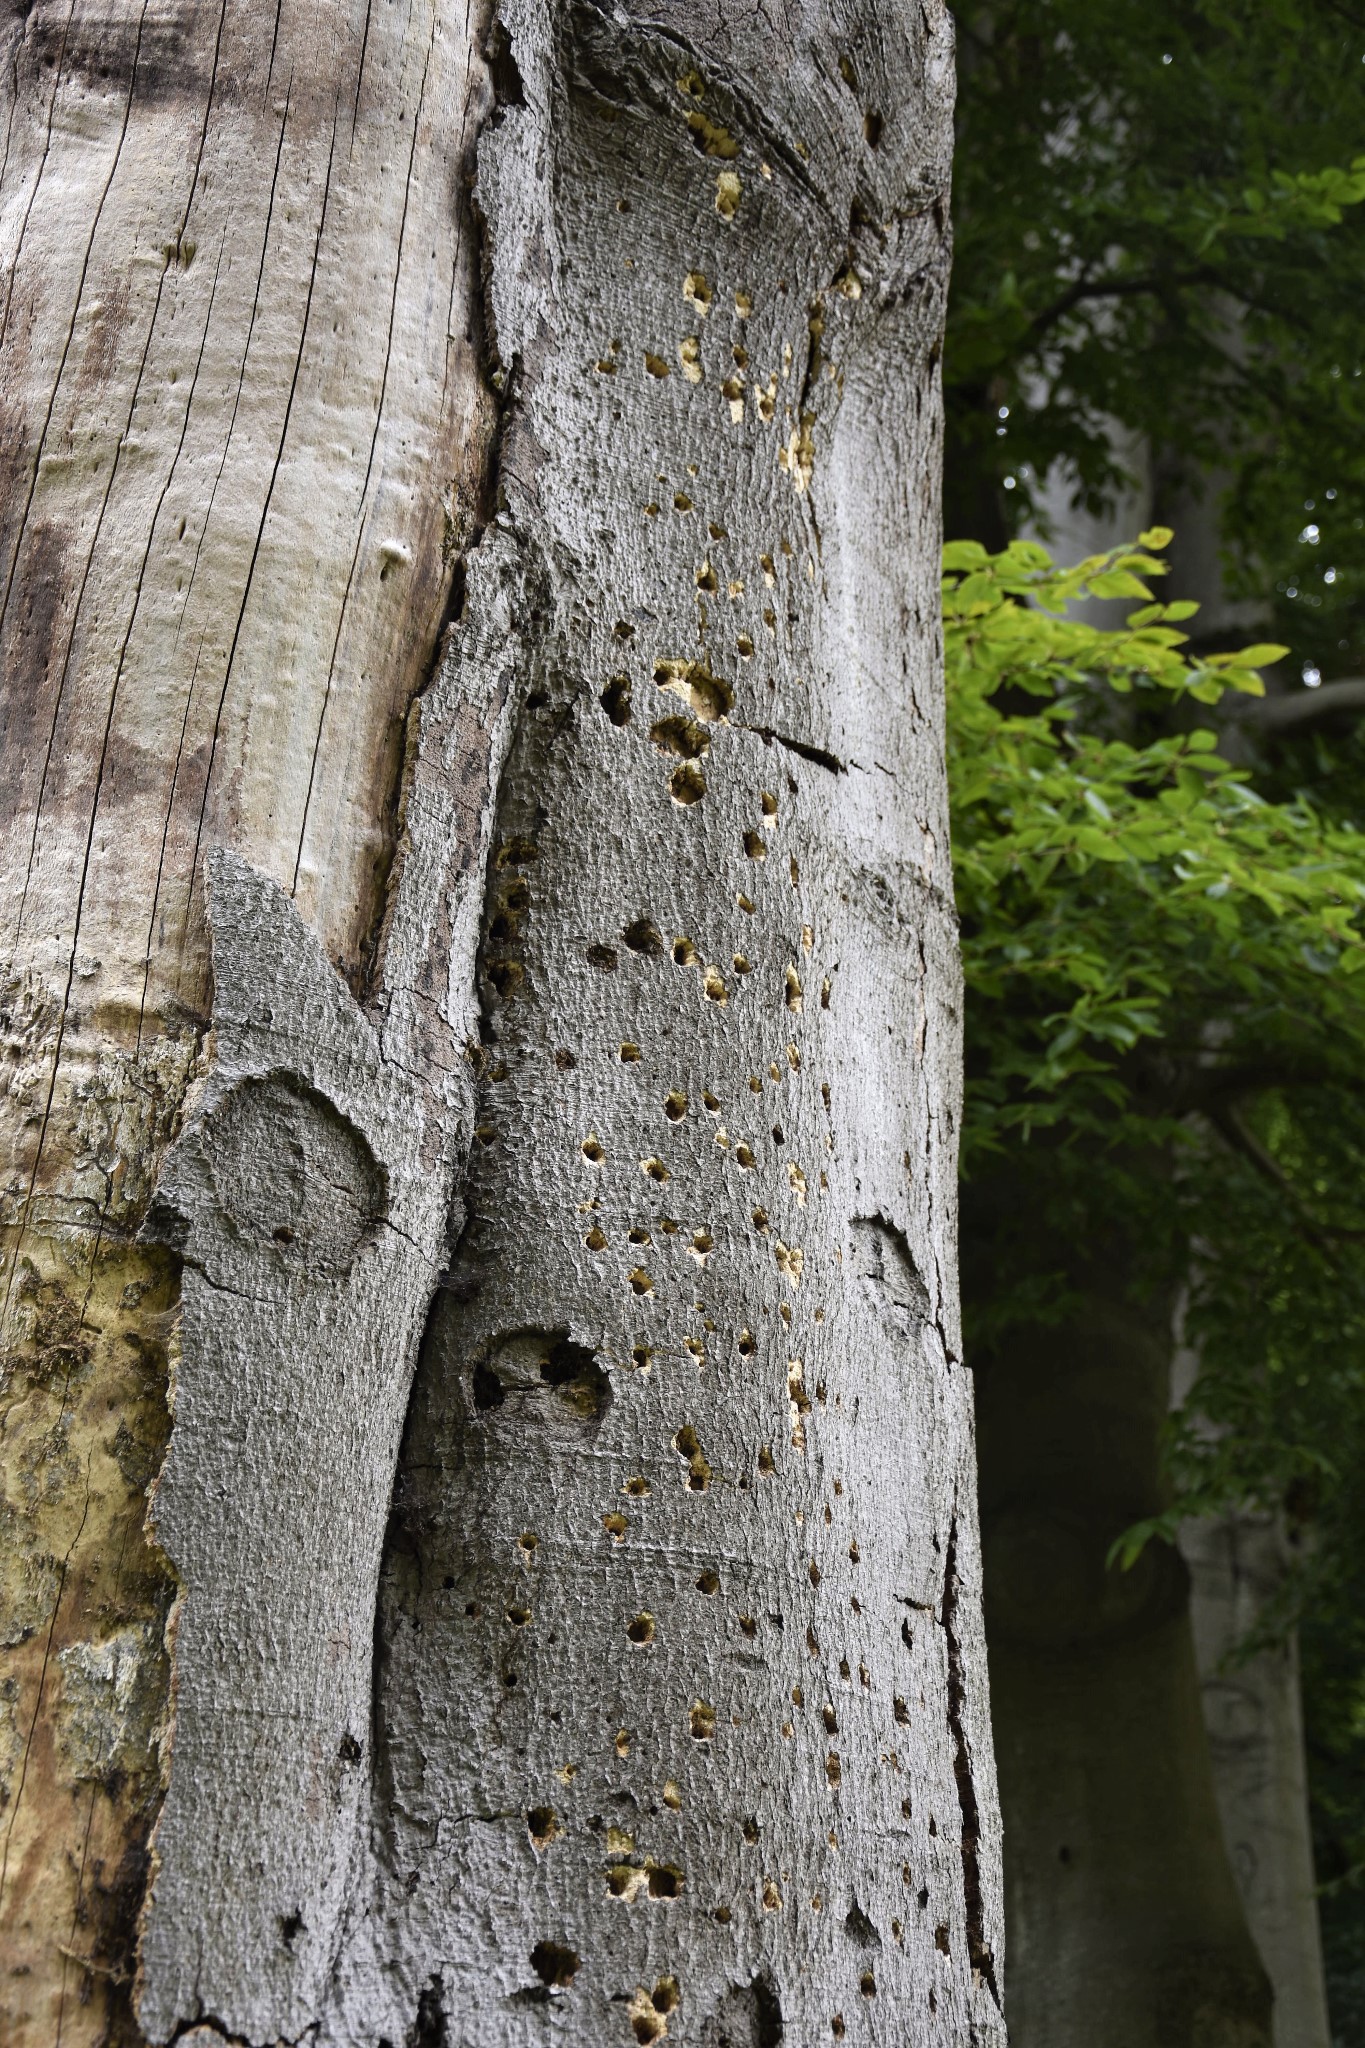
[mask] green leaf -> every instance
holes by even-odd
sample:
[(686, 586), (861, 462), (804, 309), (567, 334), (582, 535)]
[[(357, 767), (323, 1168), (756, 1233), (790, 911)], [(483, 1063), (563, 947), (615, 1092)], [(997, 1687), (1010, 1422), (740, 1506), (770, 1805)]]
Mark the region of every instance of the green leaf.
[(1099, 574), (1090, 580), (1090, 590), (1093, 596), (1103, 599), (1130, 597), (1150, 598), (1151, 593), (1138, 577), (1123, 569), (1116, 568)]
[(1227, 657), (1241, 667), (1255, 669), (1272, 665), (1286, 658), (1291, 650), (1286, 646), (1275, 644), (1258, 644), (1251, 647), (1238, 650), (1232, 657)]
[(979, 567), (989, 559), (987, 551), (978, 541), (957, 541), (946, 544), (943, 549), (943, 565), (946, 572), (963, 571)]
[(1158, 1540), (1172, 1546), (1177, 1542), (1179, 1522), (1183, 1517), (1175, 1511), (1168, 1511), (1161, 1515), (1136, 1522), (1123, 1531), (1111, 1544), (1106, 1554), (1106, 1570), (1112, 1570), (1116, 1566), (1124, 1572), (1130, 1571), (1137, 1563), (1150, 1542)]

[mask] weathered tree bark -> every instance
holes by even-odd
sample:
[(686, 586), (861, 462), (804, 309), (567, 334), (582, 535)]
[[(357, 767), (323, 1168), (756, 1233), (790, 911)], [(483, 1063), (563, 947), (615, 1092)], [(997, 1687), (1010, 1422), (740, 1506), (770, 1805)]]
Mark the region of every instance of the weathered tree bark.
[[(168, 1365), (189, 1367), (181, 1397), (199, 1399), (179, 1313), (176, 1260), (137, 1235), (189, 1082), (205, 1068), (209, 970), (199, 881), (208, 849), (227, 845), (288, 890), (342, 971), (362, 986), (394, 833), (392, 814), (409, 699), (430, 673), (459, 534), (473, 519), (494, 416), (468, 332), (475, 264), (461, 175), (484, 96), (463, 29), (432, 6), (401, 12), (329, 6), (48, 5), (5, 16), (0, 349), (5, 465), (0, 511), (0, 861), (5, 894), (5, 1209), (3, 1861), (0, 1865), (0, 2035), (16, 2044), (91, 2041), (125, 2027), (168, 1680), (163, 1634), (176, 1579), (144, 1537), (145, 1489), (164, 1455)], [(272, 1544), (280, 1505), (252, 1494), (249, 1447), (223, 1439), (232, 1477), (193, 1510), (207, 1539)], [(303, 1653), (270, 1629), (267, 1590), (236, 1587), (261, 1672), (236, 1688), (243, 1708), (270, 1727), (280, 1673)], [(285, 1377), (237, 1358), (240, 1394), (265, 1416), (293, 1401)], [(280, 1036), (273, 1065), (297, 1076), (300, 1058)], [(181, 1703), (195, 1688), (194, 1658), (180, 1659)]]
[[(1271, 1989), (1246, 1924), (1220, 1828), (1190, 1625), (1187, 1572), (1172, 1548), (1150, 1545), (1131, 1572), (1105, 1568), (1107, 1550), (1124, 1528), (1164, 1507), (1158, 1450), (1170, 1390), (1170, 1302), (1133, 1300), (1125, 1249), (1097, 1237), (1068, 1262), (1077, 1305), (1059, 1325), (1020, 1335), (978, 1357), (982, 1519), (993, 1702), (1005, 1830), (1007, 1922), (1011, 1938), (1010, 2041), (1021, 2048), (1270, 2048)], [(979, 1190), (968, 1205), (966, 1281), (991, 1251), (991, 1211)]]
[[(953, 1234), (958, 1018), (936, 658), (937, 473), (951, 55), (944, 9), (810, 8), (785, 19), (508, 5), (497, 22), (426, 8), (45, 8), (9, 28), (4, 543), (5, 863), (15, 884), (8, 1008), (7, 1702), (15, 1729), (5, 1822), (6, 2040), (523, 2040), (549, 2017), (566, 2040), (999, 2042), (999, 1836), (985, 1698), (969, 1381), (958, 1361)], [(175, 1420), (145, 1539), (142, 1490), (163, 1459), (168, 1367)]]

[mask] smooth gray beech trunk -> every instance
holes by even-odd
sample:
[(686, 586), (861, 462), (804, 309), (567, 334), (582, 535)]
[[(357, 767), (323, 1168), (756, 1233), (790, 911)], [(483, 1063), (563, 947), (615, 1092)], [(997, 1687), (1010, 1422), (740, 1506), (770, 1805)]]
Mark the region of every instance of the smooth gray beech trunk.
[[(158, 1326), (173, 1367), (173, 1430), (150, 1521), (174, 1576), (165, 1783), (141, 1924), (135, 2014), (151, 2041), (409, 2044), (573, 2041), (1001, 2043), (999, 1826), (987, 1714), (970, 1383), (959, 1357), (954, 1231), (960, 1004), (945, 805), (937, 602), (940, 339), (946, 278), (952, 39), (944, 7), (803, 6), (776, 20), (734, 9), (508, 5), (490, 22), (436, 5), (399, 23), (337, 1), (315, 23), (222, 10), (205, 103), (173, 90), (179, 21), (128, 19), (123, 125), (153, 188), (166, 132), (203, 153), (224, 99), (278, 119), (277, 155), (248, 147), (220, 247), (270, 246), (276, 208), (306, 259), (268, 299), (284, 424), (260, 502), (243, 478), (209, 659), (227, 658), (194, 830), (124, 837), (104, 957), (145, 971), (137, 1057), (171, 1014), (146, 1007), (172, 902), (185, 1070), (136, 1156), (149, 1196), (118, 1213), (118, 1243), (180, 1289)], [(149, 764), (198, 701), (169, 577), (161, 653), (130, 672)], [(370, 430), (344, 370), (310, 379), (309, 323), (320, 292), (339, 333), (388, 334)], [(319, 620), (395, 605), (394, 587), (425, 592), (420, 619), (340, 660)], [(40, 1957), (41, 1803), (13, 1910)], [(80, 890), (37, 974), (78, 975)], [(379, 180), (406, 162), (397, 222), (366, 206), (365, 134)], [(104, 1214), (61, 1257), (101, 1272)], [(89, 1064), (124, 1012), (80, 1012)], [(290, 160), (290, 109), (302, 104), (321, 147)], [(410, 706), (401, 760), (374, 700)], [(357, 514), (335, 504), (372, 432)], [(66, 1725), (40, 1675), (32, 1728)], [(380, 527), (367, 497), (375, 474), (398, 479)], [(49, 2038), (21, 1991), (15, 2039)], [(433, 592), (451, 621), (428, 666)], [(253, 323), (234, 373), (250, 408)], [(228, 559), (247, 516), (261, 525), (246, 561)], [(190, 236), (169, 242), (174, 302)], [(297, 502), (270, 548), (276, 490)], [(313, 439), (290, 459), (295, 400)], [(49, 1099), (65, 1101), (59, 1027)], [(389, 389), (422, 397), (395, 425)]]
[[(1313, 1863), (1297, 1630), (1265, 1641), (1295, 1562), (1284, 1518), (1244, 1508), (1187, 1522), (1180, 1531), (1180, 1550), (1190, 1576), (1190, 1608), (1216, 1796), (1225, 1839), (1250, 1928), (1274, 1989), (1273, 2048), (1330, 2048), (1331, 2037)], [(1183, 1302), (1178, 1309), (1172, 1393), (1177, 1402), (1187, 1398), (1199, 1371), (1200, 1357), (1185, 1335)]]
[(1191, 1612), (1220, 1817), (1251, 1930), (1275, 1991), (1274, 2048), (1330, 2048), (1332, 2036), (1326, 1995), (1312, 1853), (1297, 1637), (1293, 1632), (1248, 1654), (1248, 1644), (1290, 1571), (1291, 1555), (1283, 1531), (1273, 1518), (1244, 1512), (1192, 1523), (1182, 1532), (1181, 1549), (1191, 1575)]
[[(1283, 1587), (1292, 1563), (1283, 1530), (1273, 1518), (1247, 1507), (1183, 1526), (1178, 1543), (1190, 1577), (1190, 1612), (1215, 1792), (1224, 1838), (1249, 1928), (1273, 1988), (1273, 2048), (1330, 2048), (1331, 2037), (1315, 1886), (1296, 1630), (1248, 1657), (1244, 1650)], [(1225, 472), (1173, 485), (1156, 465), (1156, 516), (1176, 530), (1170, 596), (1194, 599), (1202, 608), (1192, 626), (1201, 643), (1225, 646), (1267, 633), (1266, 605), (1230, 597), (1222, 563), (1219, 502), (1229, 483)], [(1245, 756), (1245, 731), (1275, 731), (1286, 680), (1272, 673), (1270, 692), (1245, 720), (1234, 712), (1219, 745), (1234, 760)], [(1185, 1343), (1182, 1308), (1176, 1316), (1172, 1398), (1184, 1400), (1197, 1374), (1198, 1360)]]
[[(1014, 2048), (1272, 2048), (1271, 1987), (1249, 1930), (1221, 1829), (1190, 1622), (1188, 1573), (1172, 1547), (1150, 1544), (1131, 1572), (1105, 1568), (1106, 1551), (1121, 1530), (1165, 1506), (1158, 1447), (1170, 1395), (1170, 1302), (1133, 1300), (1124, 1246), (1095, 1239), (1067, 1265), (1076, 1304), (1059, 1324), (1015, 1336), (976, 1358), (981, 1446), (981, 1503), (994, 1713), (1005, 1829), (1007, 1918), (1012, 1952), (1007, 2014)], [(984, 1221), (979, 1195), (966, 1262), (968, 1281), (990, 1240), (974, 1241)]]

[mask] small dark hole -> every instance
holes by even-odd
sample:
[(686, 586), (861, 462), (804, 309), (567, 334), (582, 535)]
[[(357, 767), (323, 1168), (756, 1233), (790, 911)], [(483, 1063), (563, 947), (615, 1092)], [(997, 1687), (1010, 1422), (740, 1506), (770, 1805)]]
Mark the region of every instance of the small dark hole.
[(881, 1938), (874, 1924), (863, 1910), (855, 1902), (845, 1919), (845, 1931), (851, 1941), (861, 1948), (881, 1948)]
[(283, 1225), (276, 1228), (272, 1234), (275, 1242), (283, 1246), (288, 1246), (294, 1242), (294, 1232), (289, 1228)]
[(348, 1731), (343, 1736), (339, 1745), (338, 1756), (343, 1763), (353, 1765), (359, 1762), (362, 1756), (361, 1746), (354, 1736)]
[(297, 1911), (280, 1919), (281, 1936), (286, 1948), (291, 1949), (296, 1938), (304, 1929), (305, 1922)]
[(473, 1378), (473, 1395), (476, 1408), (482, 1412), (504, 1405), (506, 1397), (506, 1390), (496, 1372), (485, 1363), (475, 1367)]
[(507, 999), (515, 990), (522, 978), (523, 970), (519, 962), (504, 960), (490, 960), (487, 969), (488, 979), (501, 998)]
[(592, 1372), (595, 1364), (594, 1354), (588, 1347), (578, 1344), (567, 1338), (562, 1338), (555, 1343), (540, 1365), (540, 1376), (543, 1382), (558, 1389)]
[(656, 957), (664, 951), (664, 943), (657, 929), (647, 917), (640, 917), (627, 926), (622, 934), (624, 942), (628, 949), (637, 954), (649, 957)]
[(540, 1941), (531, 1951), (530, 1962), (537, 1975), (545, 1985), (556, 1988), (566, 1988), (572, 1981), (580, 1965), (580, 1959), (572, 1949), (563, 1944), (550, 1941)]

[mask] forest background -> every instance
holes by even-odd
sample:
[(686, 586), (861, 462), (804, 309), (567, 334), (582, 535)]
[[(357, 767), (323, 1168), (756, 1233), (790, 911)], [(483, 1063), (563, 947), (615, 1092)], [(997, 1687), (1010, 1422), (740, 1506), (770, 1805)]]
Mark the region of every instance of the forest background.
[[(1365, 318), (1365, 16), (1334, 0), (1236, 0), (1154, 11), (1132, 0), (1026, 0), (960, 8), (954, 286), (947, 343), (946, 588), (955, 853), (969, 992), (963, 1293), (978, 1351), (1065, 1318), (1075, 1237), (1122, 1239), (1134, 1299), (1180, 1290), (1199, 1378), (1163, 1435), (1166, 1506), (1136, 1525), (1113, 1527), (1115, 1569), (1174, 1537), (1182, 1516), (1246, 1506), (1283, 1517), (1294, 1563), (1262, 1631), (1299, 1630), (1317, 1871), (1335, 2038), (1365, 2041), (1365, 1209), (1365, 999), (1359, 917), (1365, 873)], [(1148, 546), (1056, 577), (1035, 540), (1062, 547), (1076, 516), (1114, 523), (1131, 513)]]

